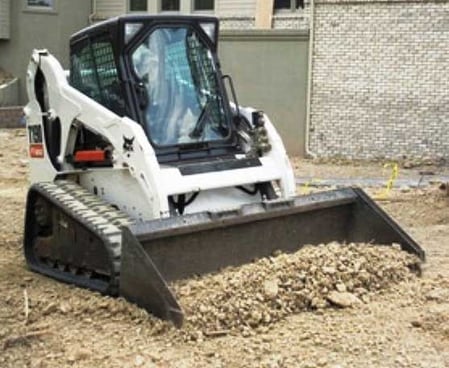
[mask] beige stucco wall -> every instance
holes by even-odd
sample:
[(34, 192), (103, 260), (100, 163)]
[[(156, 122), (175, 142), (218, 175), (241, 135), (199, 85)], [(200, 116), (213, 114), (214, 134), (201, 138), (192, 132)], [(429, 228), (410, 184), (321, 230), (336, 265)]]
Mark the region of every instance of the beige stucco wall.
[(22, 104), (26, 103), (26, 90), (24, 81), (27, 65), (33, 48), (47, 48), (60, 60), (64, 67), (68, 67), (69, 55), (69, 39), (71, 34), (80, 29), (88, 25), (88, 18), (91, 11), (91, 0), (55, 0), (55, 12), (30, 11), (25, 8), (26, 0), (13, 0), (11, 3), (11, 31), (9, 40), (0, 40), (0, 66), (14, 75), (19, 78), (19, 102)]
[(0, 39), (9, 39), (10, 35), (10, 0), (0, 0)]
[(232, 75), (240, 106), (250, 106), (265, 111), (269, 116), (279, 132), (290, 155), (304, 155), (304, 140), (306, 109), (308, 42), (308, 33), (300, 31), (262, 31), (248, 30), (246, 31), (227, 31), (223, 32), (220, 39), (219, 52), (223, 73)]

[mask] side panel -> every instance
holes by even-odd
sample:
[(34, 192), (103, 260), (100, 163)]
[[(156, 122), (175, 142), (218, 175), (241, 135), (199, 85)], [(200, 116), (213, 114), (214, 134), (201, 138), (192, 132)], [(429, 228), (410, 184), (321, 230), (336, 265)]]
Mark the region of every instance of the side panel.
[(154, 216), (152, 211), (153, 203), (142, 203), (142, 199), (145, 195), (138, 183), (130, 174), (126, 169), (120, 170), (102, 169), (99, 169), (79, 174), (80, 185), (91, 193), (95, 193), (109, 203), (115, 206), (135, 219), (141, 221), (152, 218)]
[[(121, 118), (94, 101), (68, 85), (65, 73), (58, 61), (45, 50), (34, 50), (27, 74), (27, 87), (30, 100), (25, 109), (28, 124), (38, 124), (42, 119), (42, 112), (36, 98), (34, 90), (34, 82), (38, 66), (45, 77), (48, 87), (48, 103), (50, 107), (49, 113), (52, 120), (58, 119), (61, 124), (61, 153), (57, 160), (61, 167), (59, 175), (69, 174), (77, 172), (67, 159), (68, 155), (72, 154), (69, 136), (72, 124), (81, 124), (107, 139), (113, 148), (112, 158), (113, 168), (119, 170), (127, 170), (130, 176), (137, 184), (143, 196), (140, 200), (141, 205), (150, 208), (152, 214), (145, 219), (154, 219), (169, 213), (167, 197), (158, 178), (160, 169), (156, 156), (141, 126), (126, 117)], [(39, 175), (30, 177), (32, 182), (44, 181), (53, 181), (57, 172), (51, 170), (51, 165), (48, 161), (30, 162), (32, 173), (44, 169), (48, 176), (44, 178)], [(109, 182), (109, 187), (115, 184)]]

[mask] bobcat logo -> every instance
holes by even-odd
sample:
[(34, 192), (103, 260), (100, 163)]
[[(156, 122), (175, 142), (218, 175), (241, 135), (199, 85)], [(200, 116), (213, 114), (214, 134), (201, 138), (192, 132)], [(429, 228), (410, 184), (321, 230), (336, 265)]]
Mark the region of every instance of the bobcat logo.
[(127, 152), (132, 152), (134, 151), (133, 144), (135, 137), (129, 138), (125, 138), (127, 137), (123, 136), (123, 150)]

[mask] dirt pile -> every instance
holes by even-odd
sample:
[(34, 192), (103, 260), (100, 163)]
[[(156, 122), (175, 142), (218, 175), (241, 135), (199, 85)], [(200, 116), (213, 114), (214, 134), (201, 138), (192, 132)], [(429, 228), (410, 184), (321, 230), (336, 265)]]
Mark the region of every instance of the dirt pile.
[(403, 281), (411, 280), (421, 270), (418, 258), (394, 247), (365, 244), (347, 244), (332, 243), (325, 245), (305, 247), (293, 254), (279, 254), (238, 267), (227, 268), (216, 274), (178, 282), (171, 285), (185, 312), (185, 324), (181, 330), (177, 330), (169, 323), (156, 318), (142, 309), (120, 298), (116, 299), (71, 286), (63, 299), (58, 291), (60, 284), (47, 279), (42, 293), (37, 290), (35, 276), (26, 276), (18, 281), (28, 293), (27, 303), (29, 310), (26, 317), (22, 314), (24, 300), (19, 289), (13, 294), (8, 292), (9, 285), (0, 285), (0, 294), (8, 295), (0, 304), (0, 319), (14, 311), (17, 318), (9, 318), (0, 330), (0, 341), (5, 349), (29, 344), (29, 339), (41, 339), (41, 331), (35, 327), (43, 324), (45, 333), (49, 320), (57, 318), (72, 318), (89, 323), (104, 320), (129, 326), (140, 326), (150, 335), (169, 334), (183, 340), (197, 340), (231, 334), (249, 336), (267, 332), (275, 323), (290, 315), (309, 310), (321, 311), (330, 307), (340, 308), (355, 307), (363, 303), (369, 303), (375, 294)]
[(186, 326), (184, 330), (186, 337), (194, 339), (240, 331), (244, 336), (268, 330), (270, 325), (291, 314), (308, 310), (319, 310), (329, 307), (351, 307), (357, 304), (369, 302), (372, 295), (387, 288), (393, 284), (413, 278), (421, 270), (418, 258), (400, 250), (396, 247), (378, 246), (367, 244), (354, 244), (342, 245), (334, 242), (326, 245), (306, 247), (293, 254), (282, 254), (267, 258), (236, 268), (229, 268), (217, 274), (177, 283), (172, 286), (184, 309), (186, 317)]

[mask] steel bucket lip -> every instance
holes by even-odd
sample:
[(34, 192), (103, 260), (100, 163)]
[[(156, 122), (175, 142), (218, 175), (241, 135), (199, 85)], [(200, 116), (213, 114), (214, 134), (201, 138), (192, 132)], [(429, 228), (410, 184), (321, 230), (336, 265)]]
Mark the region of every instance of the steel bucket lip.
[(313, 211), (332, 207), (350, 205), (357, 201), (358, 196), (354, 188), (344, 188), (295, 197), (287, 200), (283, 199), (266, 201), (258, 203), (246, 204), (237, 209), (219, 211), (215, 212), (209, 211), (137, 223), (129, 226), (130, 231), (141, 241), (145, 242), (169, 236), (175, 236), (189, 233), (204, 231), (210, 229), (248, 223), (256, 221), (260, 221), (278, 217), (287, 216), (299, 213)]

